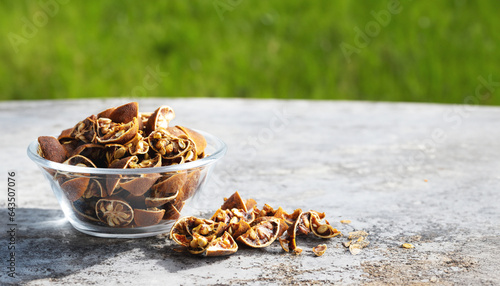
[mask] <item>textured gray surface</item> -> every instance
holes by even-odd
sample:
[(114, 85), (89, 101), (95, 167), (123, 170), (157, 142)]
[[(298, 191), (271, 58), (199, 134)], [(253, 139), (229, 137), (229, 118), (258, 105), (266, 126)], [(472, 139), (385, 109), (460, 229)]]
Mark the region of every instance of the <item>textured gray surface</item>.
[[(272, 284), (302, 284), (377, 285), (381, 284), (500, 285), (498, 269), (500, 258), (500, 109), (492, 107), (393, 103), (216, 99), (138, 99), (141, 111), (151, 111), (161, 104), (171, 105), (178, 115), (174, 123), (208, 131), (222, 138), (229, 146), (228, 154), (216, 167), (212, 177), (198, 203), (205, 215), (216, 210), (223, 198), (238, 190), (243, 197), (256, 199), (260, 207), (265, 203), (290, 211), (296, 208), (323, 210), (331, 223), (345, 233), (361, 229), (369, 232), (371, 245), (354, 257), (341, 246), (346, 237), (327, 240), (328, 250), (323, 257), (314, 257), (310, 248), (324, 241), (312, 238), (301, 238), (298, 243), (305, 251), (299, 256), (283, 253), (278, 243), (265, 250), (242, 249), (232, 256), (221, 258), (200, 258), (173, 251), (173, 243), (162, 237), (122, 240), (95, 238), (77, 232), (65, 221), (49, 186), (35, 165), (26, 156), (26, 146), (39, 135), (56, 134), (62, 129), (71, 126), (88, 114), (127, 102), (126, 98), (110, 100), (0, 102), (0, 118), (4, 134), (0, 139), (2, 180), (6, 186), (7, 170), (14, 170), (18, 173), (17, 246), (17, 279), (8, 278), (5, 266), (7, 257), (7, 229), (6, 192), (1, 198), (0, 282), (30, 285), (95, 284), (99, 285), (147, 283), (151, 285)], [(415, 249), (399, 248), (404, 241), (414, 243)], [(340, 225), (340, 219), (351, 219), (351, 225)]]

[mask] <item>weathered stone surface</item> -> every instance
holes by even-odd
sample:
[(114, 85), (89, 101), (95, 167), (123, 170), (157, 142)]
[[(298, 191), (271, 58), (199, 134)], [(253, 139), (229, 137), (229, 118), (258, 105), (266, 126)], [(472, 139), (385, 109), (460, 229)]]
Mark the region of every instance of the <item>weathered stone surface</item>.
[[(222, 203), (222, 198), (238, 190), (243, 197), (256, 199), (260, 207), (265, 203), (290, 211), (296, 208), (313, 209), (326, 212), (327, 219), (345, 234), (356, 229), (369, 232), (370, 245), (354, 257), (341, 244), (347, 237), (328, 239), (300, 238), (298, 244), (305, 250), (300, 257), (284, 253), (277, 243), (265, 250), (242, 249), (232, 256), (220, 258), (201, 258), (173, 251), (173, 243), (161, 237), (138, 239), (107, 239), (90, 237), (74, 230), (64, 218), (50, 187), (34, 164), (26, 156), (26, 146), (40, 135), (57, 135), (60, 130), (70, 127), (90, 113), (125, 103), (126, 99), (108, 100), (21, 101), (0, 103), (0, 119), (4, 135), (0, 136), (1, 168), (5, 183), (8, 169), (17, 171), (18, 208), (16, 212), (17, 232), (16, 264), (17, 279), (8, 278), (5, 266), (0, 270), (0, 284), (48, 285), (85, 284), (107, 285), (112, 284), (134, 285), (143, 282), (153, 285), (209, 285), (213, 284), (244, 285), (282, 284), (399, 285), (414, 283), (420, 285), (434, 284), (500, 285), (498, 266), (500, 260), (500, 131), (500, 109), (495, 107), (394, 103), (220, 99), (139, 99), (140, 110), (147, 111), (164, 104), (172, 106), (178, 116), (172, 123), (208, 131), (222, 138), (229, 146), (228, 154), (216, 167), (209, 183), (197, 203), (201, 213), (207, 216)], [(5, 191), (0, 201), (2, 224), (0, 256), (4, 266), (8, 257), (6, 195)], [(315, 258), (311, 248), (325, 242), (329, 248), (323, 256)], [(399, 248), (403, 242), (413, 243), (414, 249)], [(341, 219), (352, 220), (350, 225), (339, 224)]]

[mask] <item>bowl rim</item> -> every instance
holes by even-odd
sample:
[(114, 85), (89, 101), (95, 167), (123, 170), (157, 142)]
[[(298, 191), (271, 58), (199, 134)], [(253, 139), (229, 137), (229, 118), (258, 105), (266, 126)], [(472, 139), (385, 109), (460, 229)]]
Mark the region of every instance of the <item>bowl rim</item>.
[(30, 143), (27, 149), (27, 154), (29, 158), (41, 167), (56, 170), (60, 172), (79, 173), (83, 173), (91, 175), (137, 175), (155, 173), (162, 173), (173, 172), (192, 169), (205, 166), (214, 163), (225, 155), (227, 151), (227, 145), (219, 138), (207, 132), (202, 131), (195, 129), (191, 129), (203, 135), (207, 142), (207, 146), (213, 146), (216, 150), (204, 158), (200, 159), (194, 161), (176, 165), (157, 167), (130, 169), (96, 168), (75, 166), (54, 162), (46, 159), (38, 155), (38, 146), (39, 144), (37, 139)]

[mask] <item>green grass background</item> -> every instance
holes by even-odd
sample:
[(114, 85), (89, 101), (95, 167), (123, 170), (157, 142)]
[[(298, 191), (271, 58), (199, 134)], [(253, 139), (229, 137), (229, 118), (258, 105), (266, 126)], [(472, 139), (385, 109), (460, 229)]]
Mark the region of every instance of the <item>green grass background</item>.
[[(375, 18), (371, 13), (386, 10), (392, 0), (355, 1), (351, 0), (291, 1), (212, 0), (204, 1), (96, 1), (54, 0), (32, 1), (0, 0), (0, 100), (99, 97), (233, 97), (333, 99), (461, 103), (469, 96), (474, 95), (481, 76), (500, 83), (500, 25), (497, 0), (469, 1), (465, 0), (431, 1), (400, 0), (401, 13), (391, 15), (390, 21), (363, 47), (347, 59), (340, 48), (342, 43), (355, 46), (356, 27), (362, 30)], [(158, 67), (166, 75), (155, 88), (141, 89), (148, 68)], [(480, 99), (481, 104), (500, 105), (500, 85)], [(42, 22), (44, 12), (48, 21), (31, 34), (25, 34), (25, 20)], [(53, 16), (45, 13), (40, 2), (58, 2), (58, 10)], [(13, 34), (27, 40), (19, 44), (12, 43)]]

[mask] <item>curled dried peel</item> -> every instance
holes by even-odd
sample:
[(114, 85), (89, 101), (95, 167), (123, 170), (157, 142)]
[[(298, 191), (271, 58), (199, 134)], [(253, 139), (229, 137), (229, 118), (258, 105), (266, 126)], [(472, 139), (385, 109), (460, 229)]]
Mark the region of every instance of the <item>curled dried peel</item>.
[(96, 179), (89, 179), (89, 184), (85, 192), (83, 193), (82, 198), (87, 199), (95, 197), (98, 198), (105, 197), (107, 194), (101, 183), (101, 182)]
[(203, 219), (197, 218), (193, 216), (188, 216), (179, 219), (175, 222), (171, 229), (170, 234), (170, 238), (172, 239), (182, 246), (189, 247), (189, 245), (193, 239), (193, 233), (201, 234), (196, 232), (202, 228), (201, 225), (207, 229), (207, 234), (213, 232), (216, 227), (216, 223), (210, 220)]
[(209, 244), (204, 253), (205, 256), (221, 256), (230, 255), (238, 251), (238, 246), (234, 239), (229, 233), (225, 232), (223, 235), (212, 240)]
[(139, 133), (137, 133), (136, 137), (135, 137), (125, 145), (125, 147), (131, 155), (135, 155), (144, 154), (148, 153), (149, 149), (149, 145), (146, 139)]
[(96, 139), (96, 124), (97, 118), (95, 115), (91, 115), (82, 121), (76, 124), (73, 128), (71, 132), (70, 137), (71, 137), (86, 143), (94, 143)]
[(248, 246), (255, 248), (260, 248), (268, 246), (278, 237), (279, 229), (280, 224), (278, 219), (274, 218), (269, 219), (258, 223), (252, 226), (247, 232), (243, 234), (238, 237), (238, 241), (243, 243)]
[(149, 116), (147, 121), (145, 125), (145, 134), (149, 134), (159, 128), (168, 128), (169, 122), (175, 118), (175, 113), (173, 109), (171, 107), (167, 106), (162, 106), (157, 109)]
[(134, 138), (137, 134), (139, 130), (139, 124), (136, 116), (133, 120), (127, 123), (118, 123), (114, 122), (110, 119), (106, 118), (99, 118), (97, 121), (97, 142), (104, 144), (109, 144), (113, 143), (118, 144), (124, 144), (128, 142)]
[(331, 238), (341, 234), (341, 232), (331, 226), (326, 220), (322, 222), (319, 215), (315, 212), (311, 212), (311, 217), (310, 215), (311, 220), (310, 223), (311, 231), (317, 236), (323, 238)]
[(68, 199), (69, 200), (73, 202), (81, 198), (86, 191), (89, 185), (89, 181), (90, 181), (89, 177), (79, 177), (68, 180), (62, 184), (61, 183), (61, 188)]
[(175, 126), (178, 128), (182, 130), (187, 136), (190, 139), (194, 142), (195, 147), (196, 151), (196, 155), (200, 156), (201, 155), (203, 154), (207, 144), (206, 140), (203, 135), (189, 128), (182, 126)]
[(136, 102), (131, 102), (123, 105), (106, 110), (102, 112), (97, 116), (101, 117), (105, 117), (110, 119), (114, 122), (121, 123), (127, 123), (131, 122), (134, 118), (139, 118), (138, 103)]
[(144, 174), (137, 178), (131, 179), (126, 180), (128, 181), (120, 181), (119, 184), (120, 187), (126, 190), (130, 193), (135, 196), (139, 196), (144, 194), (147, 192), (160, 176), (160, 174), (152, 173), (148, 174)]
[[(106, 188), (108, 196), (110, 196), (117, 193), (117, 190), (119, 186), (120, 180), (123, 177), (120, 175), (108, 175), (106, 179)], [(109, 168), (125, 169), (133, 162), (137, 162), (138, 160), (137, 156), (131, 156), (124, 158), (117, 160), (116, 160), (111, 164), (110, 164)]]
[(225, 199), (223, 204), (220, 208), (223, 210), (236, 208), (237, 209), (241, 209), (247, 212), (248, 210), (244, 201), (241, 197), (237, 191), (234, 194), (229, 197), (230, 198)]
[(127, 203), (121, 200), (113, 199), (100, 199), (96, 204), (95, 208), (97, 217), (101, 222), (105, 223), (109, 226), (114, 227), (123, 227), (129, 225), (133, 221), (134, 217), (134, 212), (131, 206)]
[(134, 209), (134, 222), (137, 226), (142, 227), (154, 225), (158, 224), (162, 219), (164, 215), (165, 211), (164, 209), (150, 208), (152, 209)]
[(66, 160), (67, 155), (66, 150), (55, 137), (49, 136), (40, 136), (38, 139), (39, 144), (38, 151), (39, 155), (44, 158), (48, 160), (56, 162), (61, 163)]
[(108, 166), (117, 160), (130, 156), (129, 151), (128, 153), (128, 148), (121, 144), (112, 143), (110, 144), (106, 144), (104, 148), (105, 155)]
[(172, 194), (178, 194), (184, 185), (187, 179), (187, 172), (183, 171), (174, 174), (166, 179), (153, 185), (151, 189), (151, 198), (158, 198), (171, 197)]
[(211, 219), (212, 220), (218, 222), (222, 222), (228, 224), (233, 224), (237, 223), (242, 220), (248, 222), (246, 223), (251, 223), (255, 219), (255, 215), (252, 211), (246, 212), (243, 210), (232, 208), (234, 209), (229, 209), (223, 210), (219, 208), (214, 214)]
[[(165, 213), (163, 219), (168, 220), (175, 220), (179, 219), (181, 215), (180, 211), (174, 204), (170, 203), (166, 203), (163, 207), (165, 209)], [(182, 206), (181, 207), (182, 209)]]
[(281, 218), (273, 216), (274, 217), (268, 216), (264, 216), (266, 217), (260, 217), (253, 220), (252, 225), (259, 223), (263, 221), (274, 219), (278, 219), (280, 228), (279, 227), (278, 237), (280, 237), (287, 231), (289, 227), (285, 221)]

